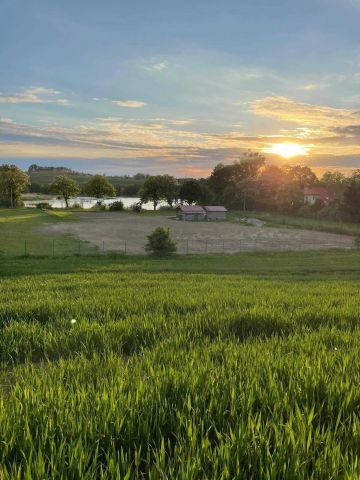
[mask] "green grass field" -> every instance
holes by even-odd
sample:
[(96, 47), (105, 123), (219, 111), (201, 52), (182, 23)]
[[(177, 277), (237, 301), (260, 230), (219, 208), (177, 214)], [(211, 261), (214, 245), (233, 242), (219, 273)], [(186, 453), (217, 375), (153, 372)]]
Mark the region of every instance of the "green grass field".
[(94, 253), (98, 250), (95, 247), (68, 235), (43, 235), (39, 229), (43, 226), (60, 222), (76, 220), (76, 212), (61, 210), (50, 210), (44, 211), (39, 209), (21, 208), (16, 209), (0, 209), (0, 256), (12, 257), (16, 256), (33, 255), (45, 255), (50, 256)]
[(360, 336), (359, 323), (360, 251), (244, 254), (229, 256), (191, 256), (157, 260), (144, 257), (103, 256), (0, 259), (0, 479), (184, 479), (352, 479), (360, 477)]
[(321, 231), (333, 233), (360, 236), (360, 223), (353, 223), (341, 222), (323, 219), (309, 218), (301, 217), (294, 215), (289, 215), (265, 212), (249, 211), (234, 211), (229, 214), (229, 221), (237, 222), (244, 217), (253, 217), (265, 221), (267, 226), (273, 227), (292, 228)]

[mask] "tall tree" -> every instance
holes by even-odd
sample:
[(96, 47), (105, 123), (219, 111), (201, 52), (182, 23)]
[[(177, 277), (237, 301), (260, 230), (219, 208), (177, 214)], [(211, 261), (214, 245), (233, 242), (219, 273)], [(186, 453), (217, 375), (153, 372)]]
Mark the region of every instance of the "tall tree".
[(112, 197), (116, 196), (116, 192), (115, 188), (109, 181), (105, 175), (95, 175), (85, 184), (84, 189), (87, 195), (96, 197), (97, 198), (102, 198), (106, 196)]
[(217, 201), (226, 203), (229, 206), (240, 207), (246, 210), (249, 200), (253, 201), (257, 193), (257, 179), (259, 174), (265, 163), (265, 158), (262, 154), (250, 151), (245, 152), (241, 159), (231, 165), (226, 165), (220, 164), (215, 167), (209, 179), (209, 184), (217, 197)]
[(319, 183), (325, 186), (334, 185), (342, 185), (346, 183), (347, 179), (344, 174), (338, 171), (326, 171), (322, 176)]
[(140, 192), (141, 198), (141, 202), (144, 203), (151, 201), (153, 204), (154, 212), (158, 205), (161, 200), (166, 200), (171, 207), (174, 202), (177, 195), (177, 187), (175, 179), (173, 177), (166, 175), (159, 175), (148, 177), (145, 181)]
[(289, 180), (297, 184), (300, 188), (304, 189), (306, 187), (311, 187), (319, 183), (318, 179), (315, 173), (311, 169), (311, 168), (307, 166), (296, 165), (294, 166), (289, 166), (285, 167)]
[(30, 183), (30, 179), (28, 174), (24, 172), (15, 165), (10, 165), (7, 164), (0, 166), (0, 195), (4, 198), (10, 203), (11, 207), (16, 207), (21, 197), (21, 194), (26, 188)]
[(203, 190), (199, 182), (195, 179), (186, 180), (180, 187), (179, 195), (181, 202), (185, 202), (190, 205), (196, 202), (201, 202), (203, 194)]
[(60, 195), (64, 198), (66, 205), (67, 209), (69, 205), (69, 199), (79, 194), (80, 190), (77, 183), (69, 177), (65, 175), (55, 176), (53, 183), (51, 185), (51, 190)]
[(343, 206), (346, 211), (351, 215), (352, 219), (356, 221), (356, 222), (360, 222), (360, 169), (356, 169), (353, 173), (349, 180), (349, 183), (344, 193), (343, 200)]
[(170, 207), (171, 209), (176, 201), (177, 201), (179, 192), (178, 185), (176, 180), (173, 176), (167, 175), (162, 175), (162, 180), (164, 193), (164, 197)]

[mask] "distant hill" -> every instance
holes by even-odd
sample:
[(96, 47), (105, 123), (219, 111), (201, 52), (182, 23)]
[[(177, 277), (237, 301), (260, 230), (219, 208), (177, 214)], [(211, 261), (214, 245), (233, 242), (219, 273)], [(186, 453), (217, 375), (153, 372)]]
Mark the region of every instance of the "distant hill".
[[(51, 193), (50, 188), (49, 188), (56, 176), (61, 175), (65, 175), (71, 178), (78, 183), (81, 188), (92, 176), (92, 174), (75, 171), (66, 167), (41, 167), (34, 164), (29, 167), (28, 172), (29, 173), (31, 184), (28, 190), (33, 193)], [(138, 196), (139, 191), (148, 175), (140, 173), (133, 176), (107, 176), (108, 180), (115, 186), (118, 195), (131, 196)]]

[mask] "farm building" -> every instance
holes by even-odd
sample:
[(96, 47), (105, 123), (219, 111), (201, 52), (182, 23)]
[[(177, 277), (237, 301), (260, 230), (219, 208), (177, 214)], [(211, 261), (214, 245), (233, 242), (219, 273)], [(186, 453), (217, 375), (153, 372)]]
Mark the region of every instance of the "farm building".
[(196, 205), (182, 205), (181, 207), (180, 205), (179, 217), (181, 220), (190, 221), (201, 221), (205, 220), (206, 213), (202, 206)]
[(326, 204), (327, 203), (331, 200), (331, 196), (329, 191), (326, 188), (322, 187), (313, 187), (311, 188), (305, 188), (303, 194), (304, 192), (304, 203), (312, 205), (318, 200), (319, 200)]
[(227, 213), (227, 209), (223, 206), (204, 206), (204, 209), (206, 213), (206, 219), (210, 221), (214, 220), (217, 221), (222, 220), (226, 220)]

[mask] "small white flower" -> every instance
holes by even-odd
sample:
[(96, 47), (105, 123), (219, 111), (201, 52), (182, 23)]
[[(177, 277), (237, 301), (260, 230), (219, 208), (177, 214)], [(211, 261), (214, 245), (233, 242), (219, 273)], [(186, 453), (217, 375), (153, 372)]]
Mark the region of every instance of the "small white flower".
[(336, 351), (339, 349), (336, 347), (333, 349)]
[(71, 324), (75, 324), (76, 323), (76, 319), (71, 319)]

